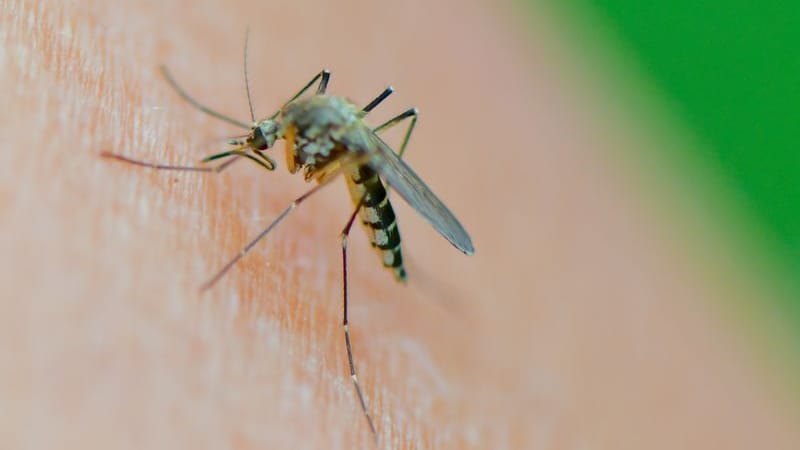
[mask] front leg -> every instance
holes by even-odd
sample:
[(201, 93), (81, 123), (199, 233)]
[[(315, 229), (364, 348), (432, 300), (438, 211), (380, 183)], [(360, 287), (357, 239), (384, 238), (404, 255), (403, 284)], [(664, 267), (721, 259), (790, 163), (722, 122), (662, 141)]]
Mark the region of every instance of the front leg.
[(320, 81), (315, 95), (320, 95), (325, 94), (330, 77), (330, 72), (324, 69), (316, 75), (298, 92), (291, 98), (277, 111), (268, 120), (273, 120), (290, 104), (296, 100), (308, 90), (315, 83), (319, 80)]
[(221, 159), (233, 157), (233, 158), (215, 167), (205, 166), (193, 166), (173, 165), (156, 163), (134, 159), (120, 154), (109, 152), (102, 152), (99, 156), (157, 170), (185, 171), (202, 172), (211, 172), (218, 173), (224, 170), (239, 159), (237, 157), (244, 157), (265, 169), (271, 171), (275, 169), (275, 162), (266, 155), (259, 151), (255, 150), (253, 152), (256, 156), (252, 155), (242, 148), (237, 148), (212, 155), (201, 160), (201, 164)]

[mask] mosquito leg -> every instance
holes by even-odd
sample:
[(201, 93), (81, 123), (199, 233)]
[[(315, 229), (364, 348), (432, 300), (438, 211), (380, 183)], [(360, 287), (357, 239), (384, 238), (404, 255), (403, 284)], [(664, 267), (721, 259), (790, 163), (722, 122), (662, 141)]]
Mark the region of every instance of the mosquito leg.
[(323, 70), (321, 73), (322, 78), (321, 79), (316, 92), (316, 95), (322, 95), (326, 93), (327, 87), (329, 80), (330, 76), (330, 72)]
[(412, 118), (405, 134), (400, 148), (397, 155), (402, 158), (407, 146), (409, 140), (417, 121), (418, 115), (418, 110), (415, 108), (411, 108), (373, 129), (374, 133), (379, 133), (396, 125), (402, 121), (410, 117)]
[(390, 95), (394, 92), (394, 88), (392, 86), (388, 86), (386, 89), (361, 110), (366, 114), (377, 106)]
[(330, 76), (330, 72), (326, 70), (323, 70), (316, 75), (298, 92), (290, 99), (277, 111), (268, 120), (274, 120), (284, 108), (296, 100), (308, 90), (315, 83), (320, 79), (320, 82), (316, 92), (318, 94), (323, 94), (326, 92), (327, 86)]
[(280, 213), (278, 217), (250, 242), (209, 280), (201, 286), (201, 291), (207, 290), (211, 287), (221, 278), (263, 238), (289, 214), (293, 210), (309, 197), (326, 185), (326, 183), (320, 183), (295, 200), (285, 209)]
[(212, 155), (203, 159), (202, 163), (210, 162), (215, 160), (234, 156), (247, 158), (267, 170), (272, 171), (275, 167), (275, 162), (268, 156), (259, 151), (254, 151), (255, 157), (246, 151), (241, 149), (234, 149), (231, 150)]
[(275, 168), (275, 164), (273, 160), (267, 156), (262, 153), (255, 153), (259, 157), (254, 156), (243, 150), (238, 150), (231, 152), (234, 156), (235, 155), (246, 158), (252, 161), (256, 164), (265, 169), (272, 172)]
[(363, 196), (351, 215), (341, 234), (342, 259), (343, 275), (343, 326), (348, 360), (351, 378), (354, 384), (360, 403), (363, 412), (373, 436), (377, 439), (376, 429), (367, 407), (366, 400), (357, 376), (352, 350), (348, 318), (348, 297), (347, 254), (347, 240), (352, 226), (363, 201)]
[(220, 172), (224, 170), (231, 165), (240, 159), (239, 156), (233, 156), (232, 158), (216, 167), (216, 172)]
[(105, 158), (114, 159), (131, 164), (144, 167), (160, 170), (186, 171), (203, 172), (218, 172), (222, 170), (232, 163), (234, 161), (229, 161), (217, 167), (191, 166), (170, 165), (154, 163), (133, 159), (122, 155), (109, 152), (103, 152), (99, 155)]
[(257, 149), (253, 149), (253, 153), (266, 162), (269, 167), (267, 168), (271, 171), (275, 169), (276, 165), (275, 161), (267, 155), (265, 154), (261, 151)]
[(196, 108), (205, 113), (211, 116), (221, 120), (245, 129), (249, 129), (253, 126), (240, 121), (218, 112), (200, 103), (192, 97), (184, 90), (180, 87), (171, 75), (166, 66), (162, 65), (160, 68), (166, 80), (179, 96)]

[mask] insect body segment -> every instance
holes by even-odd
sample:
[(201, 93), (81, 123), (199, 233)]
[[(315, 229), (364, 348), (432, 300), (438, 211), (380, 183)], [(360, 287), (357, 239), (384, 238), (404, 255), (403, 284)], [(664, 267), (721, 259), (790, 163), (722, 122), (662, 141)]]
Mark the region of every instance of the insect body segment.
[(360, 165), (347, 172), (347, 184), (353, 201), (359, 208), (359, 215), (370, 239), (372, 246), (380, 253), (384, 267), (391, 269), (398, 281), (405, 283), (407, 277), (402, 258), (401, 249), (401, 240), (395, 214), (385, 189), (376, 171), (367, 165)]
[(344, 141), (343, 136), (353, 132), (353, 128), (361, 126), (359, 110), (352, 104), (342, 98), (323, 95), (317, 95), (310, 98), (294, 102), (284, 110), (281, 122), (283, 136), (286, 138), (286, 157), (290, 172), (294, 173), (300, 168), (304, 168), (306, 179), (317, 178), (314, 173), (344, 156), (350, 151)]
[(392, 270), (397, 281), (406, 282), (406, 272), (402, 262), (399, 231), (394, 212), (378, 173), (367, 164), (343, 163), (348, 158), (356, 160), (368, 153), (354, 143), (362, 142), (364, 133), (371, 133), (360, 118), (362, 114), (355, 105), (340, 97), (318, 95), (308, 99), (296, 101), (288, 106), (282, 117), (282, 124), (286, 141), (287, 162), (291, 172), (304, 168), (306, 179), (316, 178), (321, 182), (344, 167), (347, 182), (353, 202), (359, 209), (359, 214), (373, 246), (379, 251), (384, 266)]

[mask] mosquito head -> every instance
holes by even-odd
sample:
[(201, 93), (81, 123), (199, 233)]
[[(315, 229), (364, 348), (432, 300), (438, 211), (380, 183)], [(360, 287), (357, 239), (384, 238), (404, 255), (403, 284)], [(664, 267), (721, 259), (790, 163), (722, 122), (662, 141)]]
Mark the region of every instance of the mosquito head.
[(250, 135), (247, 140), (248, 146), (254, 149), (260, 150), (264, 150), (272, 147), (278, 137), (279, 125), (277, 121), (271, 119), (267, 119), (256, 123), (252, 128)]

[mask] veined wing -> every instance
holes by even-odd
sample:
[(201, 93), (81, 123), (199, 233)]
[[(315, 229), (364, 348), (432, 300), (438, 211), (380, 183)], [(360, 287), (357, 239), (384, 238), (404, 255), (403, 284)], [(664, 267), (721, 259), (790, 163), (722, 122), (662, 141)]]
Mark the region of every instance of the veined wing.
[(474, 249), (471, 239), (466, 231), (456, 218), (435, 194), (428, 187), (412, 169), (402, 161), (392, 149), (379, 137), (370, 131), (369, 138), (371, 145), (367, 147), (370, 154), (368, 164), (376, 170), (384, 178), (391, 188), (395, 189), (406, 202), (426, 219), (435, 229), (453, 245), (464, 253), (470, 255), (474, 253)]

